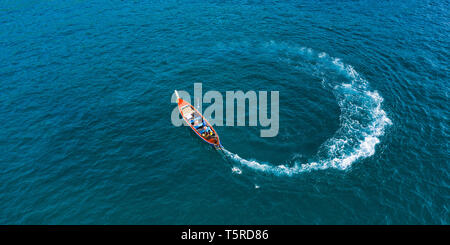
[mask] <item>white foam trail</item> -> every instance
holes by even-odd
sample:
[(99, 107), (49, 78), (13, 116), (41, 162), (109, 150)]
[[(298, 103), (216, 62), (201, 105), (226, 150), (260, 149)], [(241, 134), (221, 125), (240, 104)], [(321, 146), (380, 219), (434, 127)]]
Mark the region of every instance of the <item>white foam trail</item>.
[[(322, 65), (327, 69), (333, 69), (343, 73), (350, 81), (346, 83), (338, 84), (333, 86), (338, 104), (341, 110), (340, 122), (340, 127), (337, 131), (334, 136), (322, 144), (321, 148), (326, 150), (319, 150), (318, 155), (326, 155), (324, 156), (318, 156), (318, 160), (313, 162), (303, 163), (295, 162), (293, 166), (281, 165), (275, 165), (267, 163), (261, 163), (255, 160), (247, 160), (242, 158), (238, 155), (223, 148), (225, 155), (234, 161), (253, 169), (277, 175), (286, 175), (290, 176), (307, 171), (333, 168), (345, 170), (358, 160), (369, 157), (375, 154), (375, 147), (380, 141), (379, 137), (383, 135), (387, 125), (391, 125), (392, 123), (381, 106), (383, 99), (376, 91), (370, 91), (368, 87), (368, 82), (359, 75), (352, 66), (344, 64), (339, 58), (334, 58), (323, 52), (313, 56), (322, 61)], [(298, 55), (311, 57), (313, 50), (305, 47), (293, 48), (285, 44), (279, 44), (272, 41), (264, 46), (270, 48), (281, 51), (293, 51)], [(285, 62), (289, 65), (297, 66), (300, 64), (292, 64), (292, 58), (280, 58), (281, 62)], [(322, 76), (322, 84), (326, 83), (327, 79)], [(319, 72), (318, 75), (324, 75), (324, 72)]]
[(231, 152), (224, 148), (223, 147), (223, 151), (227, 157), (241, 164), (253, 169), (277, 175), (286, 175), (291, 176), (303, 172), (313, 170), (323, 169), (328, 168), (323, 165), (314, 162), (306, 164), (301, 164), (300, 167), (297, 163), (291, 167), (285, 165), (281, 165), (275, 166), (270, 164), (264, 163), (260, 163), (254, 160), (247, 160), (234, 153)]

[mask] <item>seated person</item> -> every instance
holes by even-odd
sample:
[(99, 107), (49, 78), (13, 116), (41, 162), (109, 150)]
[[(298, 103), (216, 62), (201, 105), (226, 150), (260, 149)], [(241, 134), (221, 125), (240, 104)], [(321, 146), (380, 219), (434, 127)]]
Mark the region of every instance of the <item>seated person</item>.
[(197, 125), (194, 125), (194, 128), (199, 129), (200, 129), (204, 126), (206, 125), (203, 123), (201, 123)]

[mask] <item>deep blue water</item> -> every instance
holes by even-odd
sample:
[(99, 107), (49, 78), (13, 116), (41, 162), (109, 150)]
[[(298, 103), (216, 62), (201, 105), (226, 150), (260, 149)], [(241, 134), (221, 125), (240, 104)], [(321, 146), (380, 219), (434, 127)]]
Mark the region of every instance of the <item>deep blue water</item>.
[[(450, 184), (449, 169), (449, 70), (450, 42), (449, 1), (325, 1), (313, 3), (309, 1), (151, 1), (1, 1), (0, 6), (0, 224), (449, 224)], [(193, 83), (201, 82), (205, 91), (280, 91), (280, 129), (277, 138), (259, 138), (261, 127), (215, 127), (226, 150), (221, 154), (205, 144), (187, 128), (173, 126), (170, 117), (175, 104), (170, 101), (174, 89), (185, 90), (193, 95)]]

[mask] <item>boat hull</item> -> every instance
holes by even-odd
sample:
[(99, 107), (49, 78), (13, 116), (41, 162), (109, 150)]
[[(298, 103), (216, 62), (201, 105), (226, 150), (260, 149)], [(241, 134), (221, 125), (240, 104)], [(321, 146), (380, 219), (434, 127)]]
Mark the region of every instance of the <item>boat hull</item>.
[[(198, 110), (189, 103), (179, 98), (178, 101), (178, 109), (184, 120), (187, 124), (196, 134), (198, 136), (204, 141), (210, 145), (216, 148), (222, 148), (219, 137), (215, 130), (214, 129)], [(214, 137), (206, 137), (201, 134), (190, 122), (187, 115), (182, 111), (186, 111), (187, 107), (188, 108), (193, 111), (201, 117), (202, 121), (213, 133)]]

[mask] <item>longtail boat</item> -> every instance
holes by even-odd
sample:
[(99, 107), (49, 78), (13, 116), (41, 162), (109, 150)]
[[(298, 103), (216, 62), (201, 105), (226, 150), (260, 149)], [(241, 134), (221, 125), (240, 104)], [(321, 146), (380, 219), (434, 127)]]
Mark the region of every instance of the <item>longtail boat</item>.
[(207, 143), (218, 149), (222, 148), (218, 135), (214, 129), (197, 109), (189, 103), (179, 97), (178, 93), (175, 89), (175, 92), (177, 99), (178, 108), (182, 117), (185, 121), (196, 134), (203, 140)]

